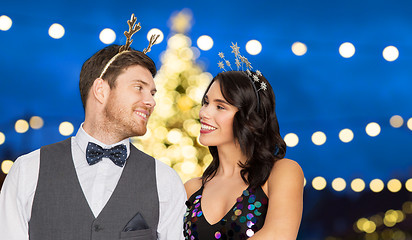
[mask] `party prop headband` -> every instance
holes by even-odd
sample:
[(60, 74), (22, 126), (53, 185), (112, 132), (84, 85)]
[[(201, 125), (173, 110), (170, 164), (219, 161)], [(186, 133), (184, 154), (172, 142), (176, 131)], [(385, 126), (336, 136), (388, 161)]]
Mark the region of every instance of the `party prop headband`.
[[(256, 93), (261, 90), (265, 90), (267, 89), (267, 85), (264, 81), (260, 82), (259, 76), (262, 76), (261, 72), (257, 69), (255, 73), (251, 71), (253, 68), (251, 64), (246, 57), (245, 57), (240, 54), (239, 47), (235, 44), (232, 41), (232, 46), (230, 46), (232, 49), (232, 53), (234, 53), (235, 57), (235, 65), (237, 66), (237, 70), (240, 71), (244, 71), (243, 66), (243, 64), (245, 64), (247, 69), (246, 68), (246, 72), (250, 80), (251, 78), (254, 87), (256, 91)], [(219, 57), (224, 60), (224, 61), (228, 67), (232, 70), (234, 69), (232, 69), (230, 61), (226, 60), (223, 53), (219, 51)], [(219, 68), (224, 70), (225, 71), (226, 71), (225, 66), (225, 64), (221, 61), (219, 61), (218, 64)], [(260, 87), (258, 90), (256, 87), (254, 83), (260, 83)]]
[[(111, 64), (116, 60), (118, 56), (122, 55), (123, 53), (130, 52), (130, 46), (133, 41), (132, 36), (141, 29), (140, 22), (136, 24), (137, 19), (134, 14), (131, 14), (131, 19), (126, 22), (129, 26), (129, 30), (124, 32), (124, 34), (126, 37), (126, 41), (125, 45), (121, 46), (118, 53), (110, 59), (103, 69), (103, 70), (98, 78), (102, 78)], [(155, 44), (157, 40), (160, 35), (152, 35), (150, 39), (148, 47), (143, 50), (144, 55), (145, 54), (151, 51), (151, 47)]]
[[(232, 49), (232, 53), (234, 53), (235, 57), (235, 65), (237, 66), (237, 70), (240, 71), (244, 71), (243, 68), (243, 64), (247, 65), (246, 66), (246, 71), (245, 71), (254, 88), (257, 100), (257, 109), (259, 113), (260, 103), (260, 98), (258, 92), (258, 91), (267, 89), (267, 84), (259, 79), (259, 76), (262, 76), (261, 72), (258, 69), (254, 72), (251, 71), (253, 68), (247, 58), (241, 55), (239, 51), (239, 47), (235, 44), (232, 41), (232, 46), (230, 46)], [(226, 72), (225, 65), (226, 64), (233, 71), (230, 61), (226, 60), (223, 53), (219, 52), (218, 54), (221, 59), (226, 63), (224, 64), (221, 60), (218, 63), (219, 68), (224, 70)], [(261, 84), (259, 89), (256, 88), (255, 83)]]

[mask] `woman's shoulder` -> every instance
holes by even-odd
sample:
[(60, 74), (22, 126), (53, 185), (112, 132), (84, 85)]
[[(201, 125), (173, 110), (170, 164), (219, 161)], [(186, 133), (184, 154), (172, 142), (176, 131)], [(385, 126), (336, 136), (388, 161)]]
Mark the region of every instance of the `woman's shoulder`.
[(202, 184), (202, 179), (199, 177), (195, 178), (193, 178), (187, 181), (184, 185), (186, 190), (187, 196), (188, 198), (201, 188)]
[(296, 185), (299, 189), (300, 185), (303, 187), (304, 181), (304, 174), (302, 169), (300, 165), (295, 161), (287, 158), (283, 158), (276, 161), (272, 169), (267, 181), (263, 186), (263, 188), (266, 193), (270, 192), (270, 189), (278, 188), (281, 184), (282, 186), (289, 185)]
[(303, 171), (300, 165), (295, 161), (290, 159), (284, 158), (276, 161), (272, 169), (272, 172), (270, 173), (276, 172), (280, 172), (287, 171), (288, 173), (303, 174)]

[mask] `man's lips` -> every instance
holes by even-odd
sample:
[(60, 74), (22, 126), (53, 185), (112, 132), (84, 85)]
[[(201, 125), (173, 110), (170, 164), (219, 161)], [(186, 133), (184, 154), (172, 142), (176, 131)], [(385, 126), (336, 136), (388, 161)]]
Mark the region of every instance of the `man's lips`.
[(137, 115), (145, 120), (147, 120), (149, 116), (149, 113), (146, 111), (139, 110), (135, 110), (135, 112)]

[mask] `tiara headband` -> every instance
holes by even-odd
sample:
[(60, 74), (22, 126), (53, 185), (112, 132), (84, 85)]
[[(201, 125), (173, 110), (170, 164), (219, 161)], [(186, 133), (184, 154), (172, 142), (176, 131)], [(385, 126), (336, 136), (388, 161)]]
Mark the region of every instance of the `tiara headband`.
[[(133, 41), (132, 36), (141, 29), (140, 22), (136, 24), (137, 19), (134, 14), (131, 14), (131, 19), (127, 21), (127, 22), (129, 26), (129, 31), (125, 31), (124, 34), (126, 37), (126, 44), (120, 47), (118, 53), (110, 59), (103, 69), (99, 77), (100, 78), (102, 78), (111, 64), (121, 55), (126, 52), (130, 52), (130, 46)], [(152, 35), (149, 41), (149, 43), (148, 47), (143, 50), (144, 55), (145, 54), (151, 51), (151, 48), (155, 43), (160, 35)]]
[[(251, 71), (253, 68), (251, 64), (246, 57), (242, 56), (240, 53), (239, 48), (235, 42), (235, 45), (232, 41), (232, 46), (229, 46), (232, 48), (232, 52), (235, 56), (235, 64), (237, 67), (237, 71), (241, 71), (246, 73), (254, 88), (257, 100), (257, 107), (259, 112), (260, 100), (260, 98), (258, 92), (261, 90), (265, 90), (267, 89), (267, 85), (265, 82), (261, 81), (259, 77), (263, 76), (259, 70), (257, 70), (254, 72)], [(218, 54), (221, 59), (226, 63), (221, 62), (220, 60), (218, 63), (219, 68), (224, 70), (225, 71), (226, 71), (225, 66), (225, 64), (232, 70), (231, 64), (230, 61), (226, 60), (223, 53), (219, 52)], [(259, 83), (261, 88), (257, 89), (257, 88), (255, 84), (255, 83)], [(244, 65), (246, 66), (246, 70), (244, 71), (243, 66)]]

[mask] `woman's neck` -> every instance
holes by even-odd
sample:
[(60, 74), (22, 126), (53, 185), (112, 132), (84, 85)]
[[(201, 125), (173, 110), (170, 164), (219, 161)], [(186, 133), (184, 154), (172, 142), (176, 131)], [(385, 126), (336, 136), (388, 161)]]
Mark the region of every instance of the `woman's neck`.
[(236, 177), (240, 177), (240, 172), (242, 168), (239, 166), (239, 162), (244, 163), (245, 163), (247, 159), (246, 157), (242, 152), (239, 144), (238, 143), (234, 144), (236, 143), (228, 145), (220, 146), (217, 147), (218, 151), (219, 159), (219, 166), (217, 170), (216, 176), (222, 177), (224, 178), (229, 177), (227, 178)]

